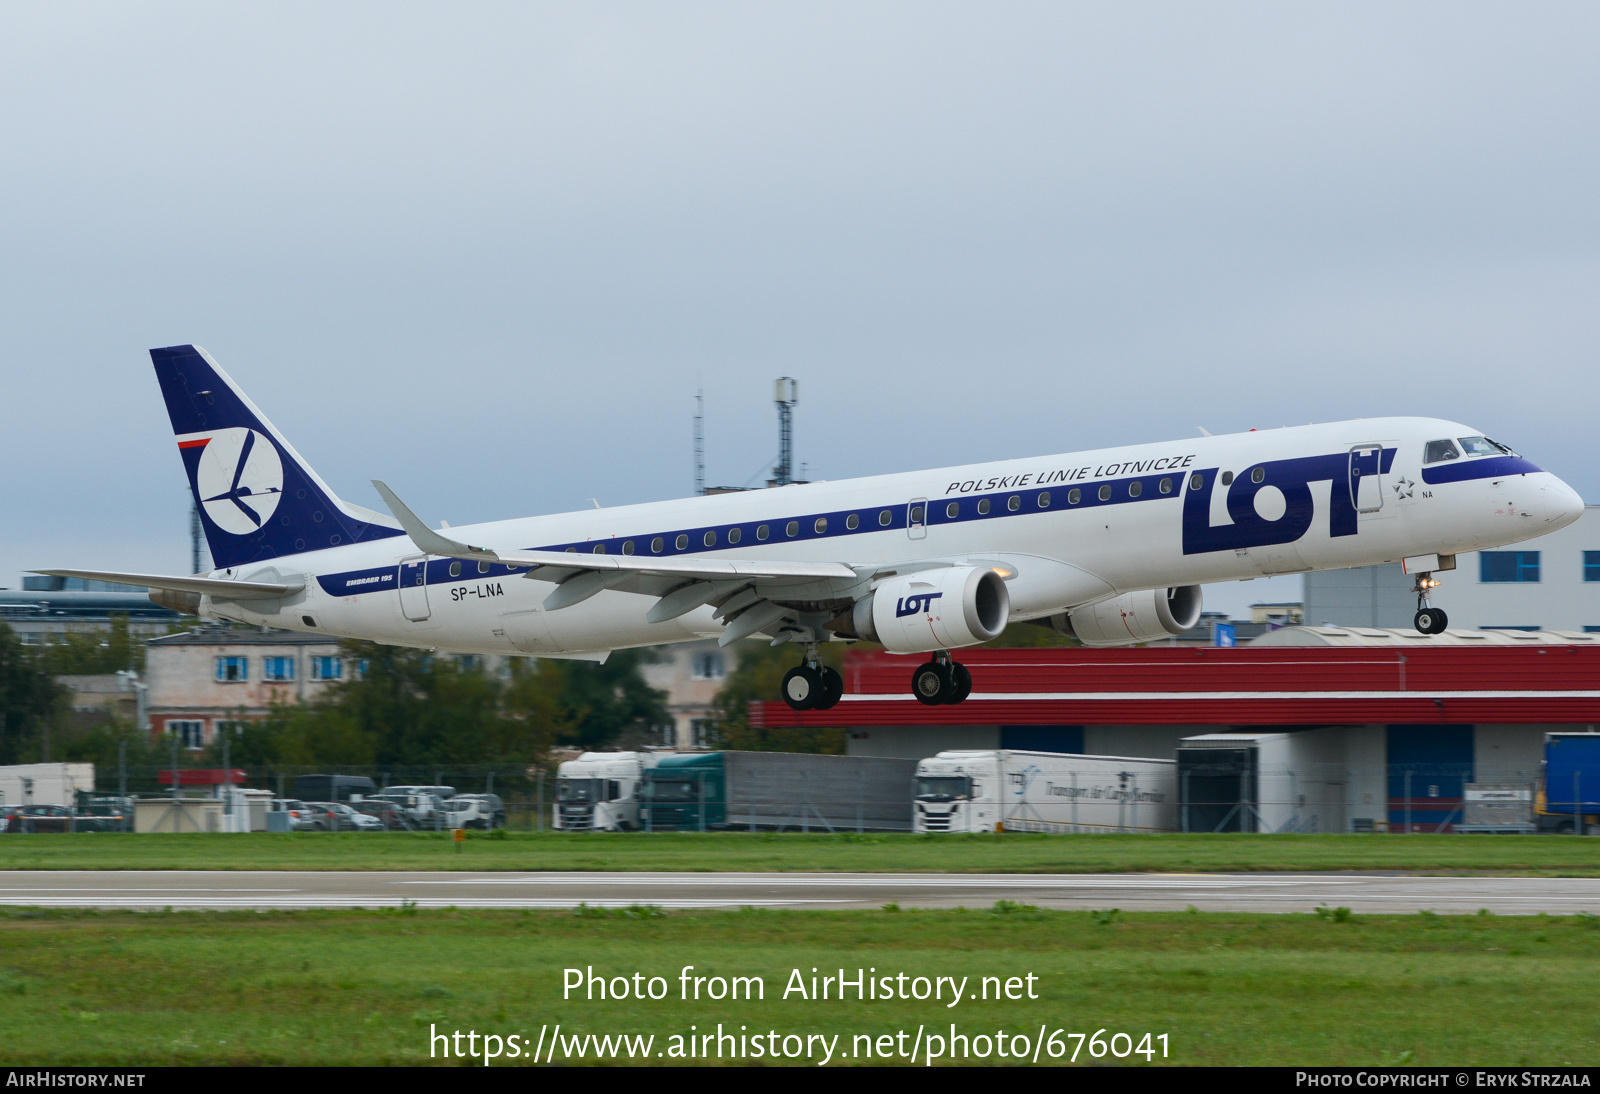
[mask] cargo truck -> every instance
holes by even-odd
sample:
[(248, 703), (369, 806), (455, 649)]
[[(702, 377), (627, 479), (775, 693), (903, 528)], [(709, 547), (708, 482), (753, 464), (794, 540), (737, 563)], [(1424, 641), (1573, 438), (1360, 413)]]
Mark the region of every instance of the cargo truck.
[(639, 828), (639, 788), (644, 772), (658, 762), (659, 752), (585, 752), (576, 759), (560, 763), (557, 774), (557, 799), (553, 807), (553, 828), (566, 831), (624, 831)]
[(669, 755), (644, 774), (642, 823), (649, 830), (710, 830), (727, 828), (817, 831), (911, 831), (911, 804), (908, 793), (917, 761), (897, 758), (730, 751)]
[(1537, 831), (1556, 834), (1591, 833), (1600, 822), (1600, 733), (1548, 733), (1545, 740), (1544, 779), (1534, 802), (1534, 821)]
[(1169, 760), (1000, 750), (996, 751), (946, 751), (918, 762), (914, 788), (915, 832), (983, 832), (1008, 831), (1059, 832), (1139, 832), (1175, 830), (1177, 817), (1175, 763)]

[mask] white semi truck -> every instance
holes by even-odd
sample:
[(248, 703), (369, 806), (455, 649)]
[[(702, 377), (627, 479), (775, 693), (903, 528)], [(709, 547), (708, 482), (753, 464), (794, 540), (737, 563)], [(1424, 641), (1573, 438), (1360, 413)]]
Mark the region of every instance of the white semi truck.
[(1171, 760), (1001, 750), (997, 751), (946, 751), (918, 762), (914, 788), (914, 832), (1147, 832), (1177, 829), (1176, 762)]
[(639, 787), (645, 769), (656, 765), (660, 753), (629, 752), (585, 752), (576, 759), (560, 763), (557, 774), (557, 799), (553, 807), (553, 828), (569, 831), (623, 831), (639, 829)]

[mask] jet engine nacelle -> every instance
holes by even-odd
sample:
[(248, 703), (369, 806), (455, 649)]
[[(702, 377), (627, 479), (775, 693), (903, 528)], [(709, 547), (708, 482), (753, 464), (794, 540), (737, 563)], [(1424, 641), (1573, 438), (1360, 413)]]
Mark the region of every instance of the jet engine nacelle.
[(1066, 613), (1067, 628), (1087, 647), (1123, 646), (1162, 639), (1181, 634), (1197, 625), (1202, 611), (1202, 593), (1198, 584), (1130, 593)]
[(872, 596), (857, 602), (852, 612), (852, 624), (858, 636), (877, 641), (892, 653), (918, 653), (973, 645), (999, 637), (1009, 621), (1010, 599), (1004, 580), (991, 568), (966, 566), (924, 570), (890, 579), (879, 586)]

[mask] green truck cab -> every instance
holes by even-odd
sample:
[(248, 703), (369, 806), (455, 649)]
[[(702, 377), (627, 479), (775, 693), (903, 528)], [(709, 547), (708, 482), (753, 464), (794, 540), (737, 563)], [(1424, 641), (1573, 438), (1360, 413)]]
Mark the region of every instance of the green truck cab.
[(691, 830), (702, 831), (727, 827), (726, 775), (722, 752), (671, 755), (664, 757), (653, 767), (644, 772), (641, 784), (640, 823), (647, 830)]

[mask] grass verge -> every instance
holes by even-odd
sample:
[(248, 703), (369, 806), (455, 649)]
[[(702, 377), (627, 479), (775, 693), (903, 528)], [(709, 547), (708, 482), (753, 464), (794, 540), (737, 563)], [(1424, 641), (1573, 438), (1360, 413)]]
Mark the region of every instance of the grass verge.
[(1577, 876), (1600, 876), (1600, 838), (1556, 837), (1157, 834), (1153, 835), (941, 835), (754, 833), (731, 832), (642, 834), (476, 833), (457, 846), (444, 833), (175, 834), (0, 835), (0, 869), (343, 870), (693, 871), (1040, 872), (1386, 871)]
[[(429, 1062), (430, 1030), (514, 1034), (534, 1040), (559, 1022), (564, 1035), (654, 1035), (647, 1062), (671, 1063), (672, 1034), (725, 1032), (834, 1037), (834, 1064), (903, 1063), (915, 1030), (1036, 1037), (1039, 1030), (1167, 1035), (1168, 1065), (1500, 1065), (1592, 1063), (1600, 1049), (1600, 1019), (1567, 1001), (1586, 998), (1600, 950), (1600, 917), (1350, 916), (1332, 908), (1318, 915), (1136, 914), (1045, 911), (1003, 902), (988, 910), (836, 912), (756, 911), (663, 914), (647, 907), (613, 912), (387, 911), (264, 913), (154, 913), (0, 910), (0, 984), (8, 1003), (0, 1020), (10, 1064), (412, 1064)], [(843, 967), (888, 976), (965, 978), (972, 995), (986, 977), (1015, 978), (1017, 999), (933, 1001), (782, 998), (797, 969), (805, 982)], [(606, 976), (659, 975), (670, 990), (662, 1001), (562, 999), (564, 968), (589, 969)], [(699, 976), (761, 976), (765, 998), (749, 1001), (679, 1000), (681, 968)], [(994, 1055), (957, 1062), (1018, 1064)]]

